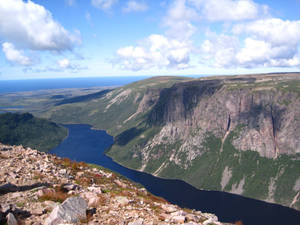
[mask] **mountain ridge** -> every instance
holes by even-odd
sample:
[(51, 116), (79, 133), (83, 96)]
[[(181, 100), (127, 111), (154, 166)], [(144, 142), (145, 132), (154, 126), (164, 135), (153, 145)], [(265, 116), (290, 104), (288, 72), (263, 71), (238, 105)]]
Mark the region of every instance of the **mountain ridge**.
[[(101, 98), (85, 103), (72, 104), (53, 108), (45, 116), (59, 122), (73, 122), (88, 123), (97, 128), (104, 129), (115, 137), (115, 143), (106, 153), (119, 163), (127, 167), (147, 172), (161, 177), (182, 179), (198, 188), (208, 190), (221, 190), (292, 207), (299, 210), (300, 175), (298, 171), (299, 165), (300, 141), (300, 115), (298, 111), (300, 107), (300, 73), (285, 73), (281, 74), (249, 75), (214, 77), (203, 77), (195, 79), (162, 77), (143, 80), (114, 90)], [(69, 112), (73, 116), (66, 116)]]

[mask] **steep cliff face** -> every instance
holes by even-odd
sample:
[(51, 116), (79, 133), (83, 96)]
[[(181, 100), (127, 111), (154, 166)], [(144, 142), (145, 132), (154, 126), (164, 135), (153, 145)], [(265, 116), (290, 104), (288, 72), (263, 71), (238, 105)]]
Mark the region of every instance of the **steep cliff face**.
[(270, 74), (262, 75), (211, 77), (196, 79), (189, 79), (165, 77), (153, 78), (135, 83), (113, 90), (100, 98), (82, 103), (69, 104), (58, 106), (49, 111), (47, 116), (53, 120), (64, 123), (88, 123), (100, 129), (105, 129), (115, 137), (115, 143), (107, 152), (114, 160), (125, 166), (150, 173), (161, 177), (182, 179), (200, 189), (213, 190), (221, 190), (300, 209), (300, 74)]
[[(297, 93), (289, 92), (282, 92), (274, 90), (260, 88), (260, 89), (247, 88), (230, 90), (227, 84), (222, 84), (218, 81), (204, 81), (194, 82), (192, 81), (178, 84), (162, 92), (157, 103), (151, 112), (149, 118), (149, 123), (163, 125), (161, 133), (157, 135), (158, 143), (163, 143), (162, 139), (182, 140), (184, 142), (192, 138), (193, 134), (198, 128), (197, 135), (203, 137), (205, 133), (210, 132), (219, 138), (224, 139), (229, 132), (235, 130), (238, 126), (242, 126), (240, 133), (233, 143), (236, 148), (242, 150), (250, 150), (257, 151), (262, 157), (275, 158), (280, 154), (291, 154), (300, 153), (300, 120), (298, 109), (300, 109), (300, 103)], [(195, 144), (200, 145), (203, 141), (198, 136)]]
[[(182, 179), (201, 189), (222, 190), (272, 202), (277, 202), (300, 210), (299, 194), (300, 190), (299, 182), (300, 178), (300, 102), (299, 93), (296, 88), (300, 86), (299, 76), (268, 76), (232, 79), (224, 79), (201, 80), (181, 82), (160, 91), (159, 97), (147, 115), (145, 126), (131, 136), (126, 132), (117, 137), (127, 136), (127, 141), (122, 145), (117, 143), (110, 150), (108, 154), (124, 165), (162, 177)], [(152, 136), (146, 135), (149, 130), (153, 130)]]

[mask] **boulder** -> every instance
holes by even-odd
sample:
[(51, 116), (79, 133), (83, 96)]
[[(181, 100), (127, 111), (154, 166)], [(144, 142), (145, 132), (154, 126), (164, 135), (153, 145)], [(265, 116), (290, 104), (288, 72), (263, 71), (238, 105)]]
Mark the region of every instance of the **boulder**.
[(172, 216), (172, 221), (176, 223), (184, 223), (186, 218), (184, 217), (186, 216), (174, 216), (173, 218)]
[(175, 206), (171, 205), (163, 205), (161, 206), (163, 210), (164, 210), (168, 213), (171, 213), (177, 211), (177, 208)]
[(43, 188), (45, 189), (38, 190), (36, 194), (37, 194), (38, 197), (41, 197), (45, 195), (54, 195), (56, 193), (55, 189), (51, 188)]
[(129, 222), (128, 225), (143, 225), (144, 220), (141, 218), (138, 219), (132, 222)]
[(85, 193), (81, 193), (80, 196), (87, 200), (88, 204), (88, 207), (97, 207), (95, 206), (99, 205), (100, 201), (100, 199), (97, 195), (96, 193), (90, 192), (83, 192)]
[(182, 224), (185, 225), (200, 225), (198, 223), (191, 221), (187, 223)]
[(18, 225), (18, 223), (15, 217), (12, 213), (8, 213), (8, 215), (6, 217), (7, 221), (7, 225)]
[(80, 221), (82, 219), (86, 219), (86, 215), (87, 205), (86, 201), (81, 197), (71, 197), (67, 199), (62, 203), (62, 204), (55, 207), (48, 218), (45, 221), (45, 225), (57, 225), (63, 223), (76, 223)]
[(124, 188), (125, 188), (128, 186), (122, 182), (121, 181), (116, 179), (115, 181), (114, 179), (114, 183), (116, 183), (119, 187)]
[(124, 206), (128, 204), (129, 202), (128, 198), (123, 196), (118, 196), (115, 198), (116, 202), (117, 202), (122, 206)]

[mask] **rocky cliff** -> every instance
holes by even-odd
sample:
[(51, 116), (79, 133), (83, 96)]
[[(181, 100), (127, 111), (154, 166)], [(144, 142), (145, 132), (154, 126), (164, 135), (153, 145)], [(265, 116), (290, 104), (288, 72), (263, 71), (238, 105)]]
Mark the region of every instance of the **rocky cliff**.
[(59, 122), (82, 122), (91, 124), (98, 128), (105, 129), (115, 137), (115, 144), (108, 150), (107, 154), (120, 163), (128, 167), (150, 173), (161, 177), (182, 179), (200, 189), (213, 190), (221, 190), (300, 209), (300, 74), (292, 73), (290, 74), (269, 74), (237, 76), (211, 77), (196, 79), (189, 79), (164, 77), (154, 78), (139, 82), (116, 89), (96, 100), (82, 104), (70, 104), (56, 107), (47, 112), (47, 117)]
[(222, 225), (214, 215), (186, 209), (182, 209), (148, 193), (144, 188), (138, 187), (127, 180), (101, 168), (97, 167), (92, 167), (84, 163), (78, 163), (34, 150), (20, 146), (8, 146), (0, 144), (0, 224), (16, 225), (19, 224), (43, 224), (47, 225), (64, 224), (127, 224), (131, 225), (164, 224), (178, 224), (201, 225), (211, 224)]

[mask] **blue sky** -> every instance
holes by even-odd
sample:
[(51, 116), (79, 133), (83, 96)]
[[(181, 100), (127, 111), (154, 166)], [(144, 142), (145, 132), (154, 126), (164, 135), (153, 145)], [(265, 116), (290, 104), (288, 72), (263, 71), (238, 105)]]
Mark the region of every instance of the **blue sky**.
[(269, 0), (166, 0), (56, 0), (0, 0), (0, 79), (19, 79), (73, 77), (159, 75), (187, 75), (256, 73), (290, 71), (300, 71), (300, 0), (273, 1)]

